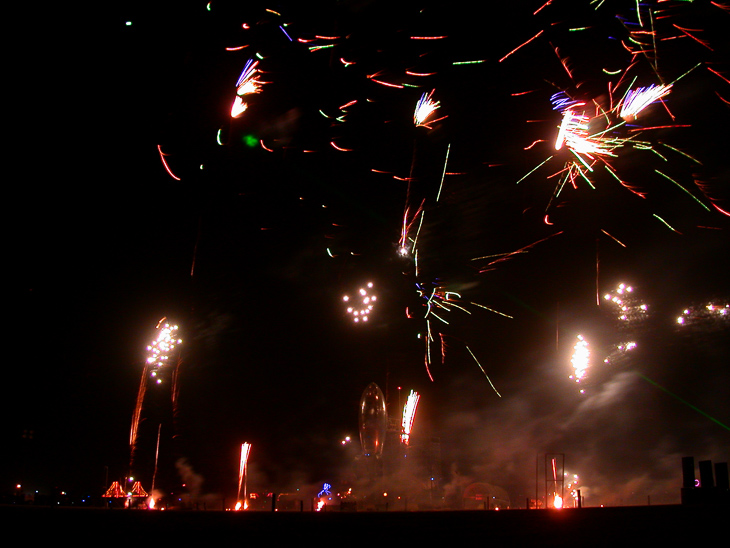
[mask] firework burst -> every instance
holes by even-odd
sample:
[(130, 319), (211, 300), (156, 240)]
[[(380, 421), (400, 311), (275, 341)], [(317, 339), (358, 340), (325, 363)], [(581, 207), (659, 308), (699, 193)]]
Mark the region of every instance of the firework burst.
[[(170, 356), (177, 345), (181, 344), (182, 340), (177, 337), (178, 326), (163, 322), (165, 317), (157, 324), (158, 335), (154, 341), (147, 347), (148, 356), (146, 360), (146, 365), (152, 377), (158, 377), (158, 372), (169, 363)], [(160, 383), (161, 379), (157, 378), (157, 382)]]
[(437, 119), (429, 120), (430, 118), (440, 106), (440, 102), (432, 100), (432, 96), (435, 90), (433, 90), (429, 93), (424, 93), (419, 100), (414, 111), (413, 122), (416, 127), (425, 127), (428, 129), (432, 129), (429, 124), (435, 123), (437, 121), (443, 120), (446, 116)]
[(251, 58), (246, 64), (236, 83), (236, 95), (231, 110), (231, 117), (236, 118), (240, 117), (248, 108), (248, 104), (243, 101), (243, 97), (247, 95), (260, 93), (265, 82), (260, 81), (257, 77), (258, 71), (257, 66), (259, 61), (253, 61)]
[(378, 298), (373, 289), (374, 285), (372, 282), (368, 282), (365, 286), (358, 289), (356, 295), (352, 297), (349, 295), (344, 295), (342, 299), (347, 305), (346, 312), (352, 319), (353, 323), (368, 322), (371, 315), (375, 307), (376, 302)]

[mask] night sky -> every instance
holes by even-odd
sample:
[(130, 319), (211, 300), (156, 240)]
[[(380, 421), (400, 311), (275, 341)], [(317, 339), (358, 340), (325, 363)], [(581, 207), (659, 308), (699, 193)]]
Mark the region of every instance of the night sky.
[[(730, 176), (727, 159), (730, 88), (729, 10), (704, 1), (647, 3), (638, 28), (635, 2), (606, 1), (596, 10), (587, 2), (554, 1), (537, 12), (543, 0), (511, 2), (490, 16), (462, 4), (362, 1), (172, 3), (123, 2), (111, 7), (14, 15), (28, 33), (10, 67), (12, 145), (6, 158), (12, 282), (3, 421), (2, 494), (21, 482), (25, 488), (99, 494), (107, 483), (128, 473), (130, 425), (147, 346), (162, 316), (181, 325), (180, 407), (173, 421), (169, 414), (169, 385), (148, 388), (139, 452), (152, 454), (158, 417), (165, 417), (161, 482), (173, 490), (183, 477), (199, 496), (236, 493), (240, 443), (251, 442), (249, 489), (280, 491), (336, 481), (358, 450), (340, 443), (347, 434), (357, 439), (358, 399), (371, 381), (383, 388), (392, 414), (412, 388), (422, 395), (412, 439), (441, 437), (446, 490), (478, 481), (503, 487), (516, 504), (535, 492), (535, 456), (564, 452), (566, 471), (578, 475), (587, 504), (678, 503), (683, 455), (719, 462), (730, 459), (730, 320), (701, 307), (729, 304)], [(670, 94), (614, 133), (647, 144), (622, 146), (608, 161), (623, 184), (609, 174), (601, 159), (554, 197), (563, 167), (577, 156), (553, 146), (563, 115), (550, 104), (554, 93), (608, 109), (610, 82), (614, 106), (629, 88), (674, 83)], [(464, 309), (439, 312), (448, 325), (431, 316), (434, 338), (429, 375), (425, 362), (426, 309), (415, 282), (458, 292)], [(380, 300), (368, 324), (353, 324), (340, 299), (371, 280)], [(230, 116), (237, 80), (248, 59), (259, 60), (261, 88), (238, 119)], [(423, 202), (424, 216), (417, 243), (418, 258), (398, 256), (398, 245), (405, 206), (413, 214)], [(640, 319), (622, 322), (602, 296), (630, 283), (634, 300), (649, 307)], [(588, 379), (580, 387), (568, 378), (577, 334), (585, 336), (592, 353)], [(432, 91), (438, 106), (431, 127), (414, 127), (413, 112), (421, 95)], [(603, 364), (618, 344), (632, 340), (637, 347)], [(641, 36), (653, 23), (656, 33), (643, 47), (630, 40)], [(688, 306), (696, 310), (682, 327), (675, 320)]]

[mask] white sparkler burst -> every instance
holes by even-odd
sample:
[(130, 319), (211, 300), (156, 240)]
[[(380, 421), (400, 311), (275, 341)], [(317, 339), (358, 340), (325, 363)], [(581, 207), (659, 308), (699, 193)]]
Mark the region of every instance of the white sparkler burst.
[(261, 91), (261, 87), (263, 83), (256, 78), (258, 61), (249, 60), (246, 64), (236, 84), (237, 92), (236, 92), (239, 97), (247, 94), (258, 93)]
[(636, 119), (639, 113), (651, 104), (657, 101), (668, 94), (671, 90), (672, 84), (668, 85), (662, 85), (656, 86), (652, 85), (646, 88), (640, 88), (628, 92), (624, 98), (621, 104), (619, 115), (622, 119), (626, 120), (631, 118)]
[[(239, 477), (237, 499), (236, 510), (247, 509), (247, 494), (246, 490), (247, 468), (247, 464), (251, 448), (250, 442), (246, 442), (241, 445), (241, 452), (239, 470)], [(243, 487), (243, 502), (241, 502), (241, 491)]]
[(424, 93), (418, 102), (414, 114), (414, 123), (416, 127), (426, 127), (430, 129), (428, 124), (436, 121), (435, 119), (430, 122), (427, 122), (428, 118), (440, 107), (440, 102), (432, 100), (433, 90), (429, 93)]
[(420, 399), (420, 395), (416, 391), (411, 390), (403, 410), (401, 440), (404, 445), (409, 445), (410, 437), (418, 403)]
[(231, 117), (236, 118), (240, 116), (248, 108), (247, 103), (243, 102), (243, 100), (238, 96), (234, 97), (234, 102), (231, 108)]
[(248, 104), (243, 101), (242, 97), (249, 94), (260, 93), (261, 88), (264, 83), (256, 78), (258, 71), (257, 67), (258, 61), (249, 60), (246, 64), (236, 84), (237, 91), (231, 110), (231, 115), (234, 119), (240, 116), (248, 109)]
[(624, 143), (624, 140), (618, 140), (614, 138), (607, 138), (603, 136), (605, 132), (594, 135), (590, 134), (589, 129), (590, 117), (584, 113), (579, 113), (575, 112), (571, 109), (566, 109), (563, 114), (563, 119), (558, 134), (555, 145), (555, 150), (560, 150), (563, 144), (572, 151), (577, 154), (582, 154), (590, 157), (591, 154), (613, 156), (617, 156), (613, 152), (613, 150)]

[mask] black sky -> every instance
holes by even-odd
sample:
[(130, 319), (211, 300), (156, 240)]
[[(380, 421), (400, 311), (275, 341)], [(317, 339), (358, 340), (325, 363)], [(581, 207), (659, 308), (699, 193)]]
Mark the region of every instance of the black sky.
[[(550, 95), (561, 90), (579, 99), (605, 99), (608, 77), (601, 69), (625, 69), (632, 60), (620, 42), (627, 35), (616, 14), (634, 21), (633, 2), (612, 2), (597, 10), (557, 2), (533, 16), (539, 2), (515, 2), (499, 17), (484, 18), (468, 7), (422, 2), (318, 2), (304, 6), (230, 2), (150, 8), (140, 2), (95, 10), (18, 16), (18, 22), (33, 29), (12, 68), (13, 107), (9, 108), (14, 134), (8, 157), (11, 260), (11, 322), (4, 437), (10, 440), (2, 490), (16, 483), (91, 492), (127, 472), (129, 427), (146, 345), (163, 315), (180, 323), (183, 338), (180, 401), (174, 455), (185, 457), (208, 493), (233, 490), (240, 443), (252, 441), (251, 466), (262, 489), (329, 481), (349, 461), (339, 444), (344, 435), (356, 436), (358, 399), (369, 382), (379, 383), (395, 407), (398, 386), (424, 394), (415, 434), (441, 436), (446, 484), (480, 480), (505, 487), (514, 499), (534, 490), (534, 455), (561, 451), (596, 503), (644, 503), (647, 493), (671, 503), (679, 499), (680, 456), (728, 461), (728, 406), (727, 321), (708, 320), (680, 333), (673, 321), (685, 306), (728, 299), (728, 218), (715, 209), (707, 212), (683, 190), (654, 172), (659, 166), (702, 201), (729, 211), (726, 125), (728, 121), (727, 12), (707, 2), (672, 3), (657, 24), (664, 38), (682, 28), (702, 28), (713, 50), (687, 36), (660, 44), (659, 75), (668, 82), (702, 63), (676, 84), (666, 103), (679, 127), (645, 133), (669, 161), (647, 151), (626, 150), (614, 162), (622, 177), (648, 194), (644, 200), (602, 174), (593, 190), (581, 182), (550, 203), (563, 158), (514, 184), (549, 155), (560, 115), (551, 109)], [(404, 309), (419, 310), (411, 262), (395, 254), (407, 188), (401, 179), (414, 174), (412, 202), (428, 199), (419, 246), (421, 280), (440, 280), (463, 297), (510, 315), (513, 320), (472, 307), (470, 315), (450, 311), (445, 360), (434, 362), (431, 382), (424, 366), (423, 319), (406, 319)], [(602, 354), (626, 334), (595, 299), (621, 282), (631, 283), (650, 308), (650, 318), (630, 334), (640, 342), (637, 353), (596, 378), (587, 395), (580, 396), (567, 378), (575, 335), (583, 332)], [(383, 303), (369, 326), (351, 325), (340, 304), (341, 295), (372, 278)], [(240, 120), (228, 115), (240, 69), (257, 52), (266, 85)], [(412, 125), (413, 107), (422, 93), (433, 90), (446, 118), (429, 130)], [(633, 70), (640, 86), (659, 82), (642, 56)], [(538, 244), (480, 274), (489, 260), (473, 258), (513, 251)], [(315, 36), (339, 36), (333, 49), (309, 51)], [(323, 118), (355, 98), (342, 125)], [(448, 146), (450, 154), (442, 201), (434, 202)], [(464, 348), (473, 350), (502, 396), (498, 397)], [(653, 125), (672, 123), (656, 104), (649, 113)], [(263, 140), (274, 152), (241, 143), (245, 134)], [(371, 81), (375, 78), (421, 86), (395, 89)], [(501, 58), (541, 30), (544, 34), (500, 63)], [(163, 169), (158, 144), (177, 177), (177, 182)], [(661, 144), (687, 151), (702, 163), (693, 162)], [(554, 50), (570, 60), (571, 80)], [(418, 40), (410, 36), (448, 36), (438, 40)], [(329, 141), (353, 151), (337, 152)]]

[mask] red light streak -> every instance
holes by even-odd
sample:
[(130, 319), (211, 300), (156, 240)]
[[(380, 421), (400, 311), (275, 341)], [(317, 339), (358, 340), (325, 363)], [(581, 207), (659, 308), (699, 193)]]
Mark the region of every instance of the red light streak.
[(520, 45), (508, 53), (497, 62), (501, 62), (503, 61), (517, 51), (537, 38), (545, 31), (541, 30), (537, 34)]
[(174, 179), (178, 181), (182, 180), (174, 174), (171, 170), (164, 157), (165, 155), (161, 150), (161, 145), (157, 145), (158, 151), (160, 155), (160, 157), (165, 168), (169, 175)]

